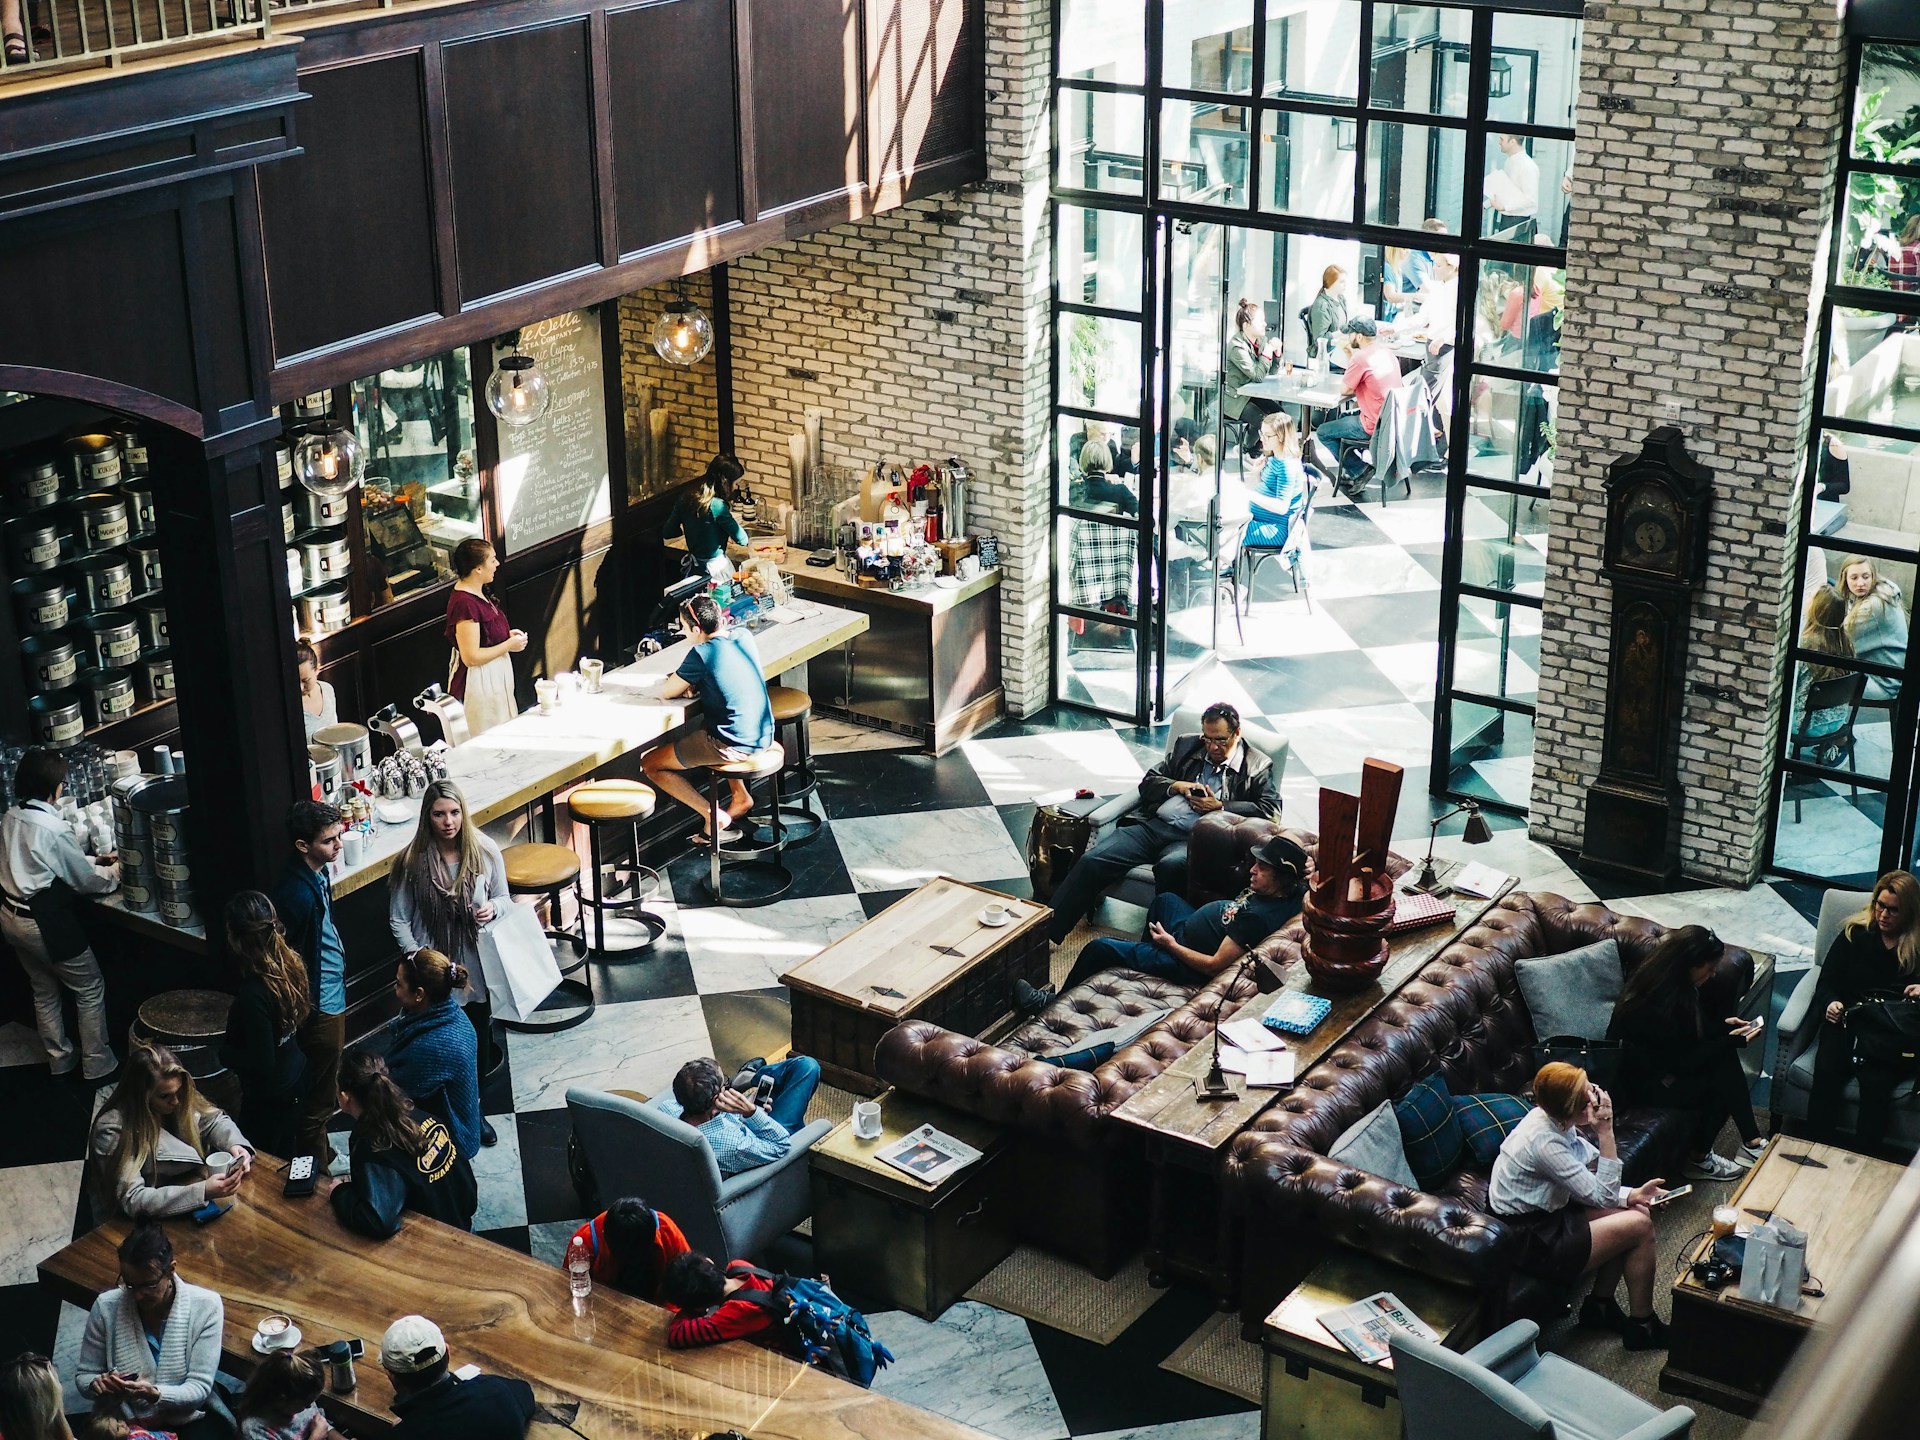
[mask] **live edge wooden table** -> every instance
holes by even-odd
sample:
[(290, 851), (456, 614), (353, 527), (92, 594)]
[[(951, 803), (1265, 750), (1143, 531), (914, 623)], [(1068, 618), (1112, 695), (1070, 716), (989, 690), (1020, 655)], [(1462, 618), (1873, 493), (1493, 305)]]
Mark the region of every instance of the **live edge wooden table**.
[[(667, 1347), (667, 1311), (597, 1286), (583, 1314), (575, 1315), (564, 1272), (486, 1240), (410, 1214), (398, 1236), (381, 1243), (345, 1233), (320, 1197), (289, 1201), (280, 1194), (284, 1165), (264, 1158), (227, 1215), (203, 1227), (183, 1219), (166, 1223), (182, 1277), (219, 1292), (225, 1303), (222, 1368), (246, 1376), (259, 1361), (249, 1343), (258, 1319), (277, 1310), (294, 1316), (306, 1348), (355, 1337), (367, 1342), (354, 1393), (321, 1400), (332, 1421), (366, 1440), (392, 1428), (391, 1387), (374, 1354), (386, 1326), (403, 1313), (420, 1313), (434, 1320), (447, 1336), (452, 1362), (529, 1381), (537, 1400), (585, 1440), (694, 1440), (733, 1428), (758, 1440), (986, 1440), (971, 1428), (847, 1384), (748, 1341), (674, 1352)], [(120, 1221), (94, 1230), (39, 1264), (40, 1280), (64, 1299), (84, 1307), (117, 1282), (115, 1248), (128, 1227)], [(538, 1440), (570, 1440), (560, 1425), (536, 1421)]]
[[(1286, 1089), (1251, 1089), (1243, 1076), (1228, 1074), (1237, 1096), (1232, 1101), (1202, 1101), (1198, 1093), (1213, 1058), (1210, 1036), (1134, 1093), (1111, 1114), (1114, 1121), (1141, 1135), (1151, 1169), (1148, 1255), (1149, 1281), (1159, 1286), (1181, 1277), (1210, 1286), (1222, 1310), (1235, 1304), (1240, 1248), (1236, 1222), (1220, 1199), (1218, 1176), (1226, 1149), (1240, 1132), (1287, 1093)], [(1388, 964), (1378, 980), (1364, 989), (1348, 993), (1322, 992), (1300, 964), (1293, 967), (1281, 987), (1328, 998), (1333, 1008), (1311, 1034), (1285, 1039), (1295, 1058), (1295, 1083), (1387, 999), (1513, 887), (1509, 876), (1492, 899), (1454, 895), (1455, 918), (1391, 937)], [(1264, 991), (1224, 1014), (1225, 1019), (1263, 1014), (1276, 995)]]
[(1742, 1298), (1735, 1283), (1715, 1292), (1694, 1279), (1689, 1266), (1712, 1246), (1710, 1235), (1690, 1244), (1682, 1256), (1686, 1263), (1671, 1288), (1670, 1349), (1659, 1379), (1661, 1391), (1694, 1398), (1740, 1414), (1754, 1416), (1825, 1309), (1837, 1304), (1844, 1315), (1850, 1301), (1834, 1292), (1851, 1264), (1855, 1248), (1880, 1216), (1903, 1174), (1903, 1167), (1840, 1148), (1778, 1135), (1725, 1203), (1738, 1209), (1740, 1227), (1755, 1226), (1768, 1214), (1778, 1215), (1806, 1233), (1809, 1282), (1820, 1281), (1825, 1296), (1803, 1295), (1794, 1312)]
[[(816, 1058), (828, 1083), (861, 1094), (876, 1094), (883, 1086), (873, 1073), (874, 1048), (887, 1031), (907, 1019), (927, 1019), (959, 1033), (978, 1037), (1009, 1013), (1012, 984), (1018, 978), (1040, 987), (1048, 981), (1047, 906), (945, 877), (935, 878), (780, 977), (791, 993), (793, 1052)], [(1006, 906), (1012, 919), (996, 929), (978, 919), (989, 902)]]

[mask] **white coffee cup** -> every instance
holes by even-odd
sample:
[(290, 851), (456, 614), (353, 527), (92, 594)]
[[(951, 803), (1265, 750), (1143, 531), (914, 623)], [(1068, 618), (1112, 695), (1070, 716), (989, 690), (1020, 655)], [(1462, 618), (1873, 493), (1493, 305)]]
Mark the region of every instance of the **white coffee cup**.
[(260, 1347), (267, 1349), (282, 1349), (293, 1343), (295, 1336), (293, 1322), (287, 1314), (277, 1313), (264, 1317), (255, 1328)]
[(551, 680), (536, 680), (536, 695), (541, 713), (551, 713), (557, 704), (560, 691), (557, 683)]
[(1000, 925), (1006, 922), (1011, 913), (1006, 905), (996, 902), (990, 902), (984, 908), (982, 914), (983, 921), (990, 925)]
[(852, 1122), (855, 1135), (864, 1139), (877, 1139), (882, 1131), (881, 1107), (878, 1101), (860, 1101), (853, 1106)]
[(217, 1178), (226, 1174), (235, 1165), (235, 1157), (229, 1152), (223, 1150), (209, 1153), (204, 1160), (210, 1177)]
[(358, 829), (350, 828), (343, 833), (341, 857), (343, 864), (349, 868), (357, 865), (361, 862), (364, 843), (362, 835)]
[(579, 671), (587, 693), (601, 694), (604, 669), (604, 661), (592, 658), (582, 658), (579, 662)]

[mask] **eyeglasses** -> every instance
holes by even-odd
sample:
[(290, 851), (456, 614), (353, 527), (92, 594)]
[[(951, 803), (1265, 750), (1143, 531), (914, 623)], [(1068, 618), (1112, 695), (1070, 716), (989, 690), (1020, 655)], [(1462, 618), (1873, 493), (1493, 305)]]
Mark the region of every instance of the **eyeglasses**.
[(1897, 915), (1901, 907), (1896, 903), (1890, 904), (1876, 899), (1872, 904), (1873, 910), (1878, 913), (1893, 914)]
[(171, 1282), (172, 1274), (167, 1270), (154, 1279), (140, 1282), (129, 1281), (123, 1277), (120, 1283), (124, 1289), (135, 1294), (154, 1294), (160, 1292)]

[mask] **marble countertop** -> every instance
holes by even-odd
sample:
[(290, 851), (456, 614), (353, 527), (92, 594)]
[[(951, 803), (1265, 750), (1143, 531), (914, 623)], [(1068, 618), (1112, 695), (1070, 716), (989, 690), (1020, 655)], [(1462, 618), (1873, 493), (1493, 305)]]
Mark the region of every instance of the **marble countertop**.
[[(603, 675), (602, 694), (578, 694), (544, 715), (536, 707), (454, 749), (448, 756), (448, 776), (462, 787), (475, 823), (484, 824), (525, 805), (635, 749), (649, 746), (688, 723), (691, 707), (687, 700), (666, 701), (659, 694), (691, 646), (686, 640)], [(764, 675), (771, 680), (869, 629), (866, 616), (810, 600), (797, 599), (784, 609), (798, 618), (789, 623), (774, 623), (754, 636)], [(416, 811), (400, 824), (375, 823), (374, 834), (354, 864), (336, 863), (332, 881), (336, 899), (382, 879), (417, 827)], [(205, 945), (205, 927), (174, 928), (156, 916), (127, 911), (116, 895), (97, 901), (115, 911), (113, 918), (180, 943), (183, 936)]]

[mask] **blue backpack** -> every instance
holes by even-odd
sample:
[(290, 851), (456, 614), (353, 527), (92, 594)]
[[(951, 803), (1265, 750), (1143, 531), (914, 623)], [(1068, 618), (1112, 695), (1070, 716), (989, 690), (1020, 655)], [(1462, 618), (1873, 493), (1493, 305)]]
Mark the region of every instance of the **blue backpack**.
[(822, 1281), (739, 1266), (729, 1273), (750, 1275), (771, 1282), (772, 1288), (766, 1291), (740, 1290), (731, 1298), (750, 1302), (768, 1311), (781, 1327), (785, 1346), (794, 1358), (865, 1388), (870, 1387), (876, 1372), (895, 1359), (887, 1347), (873, 1339), (865, 1316), (845, 1303)]

